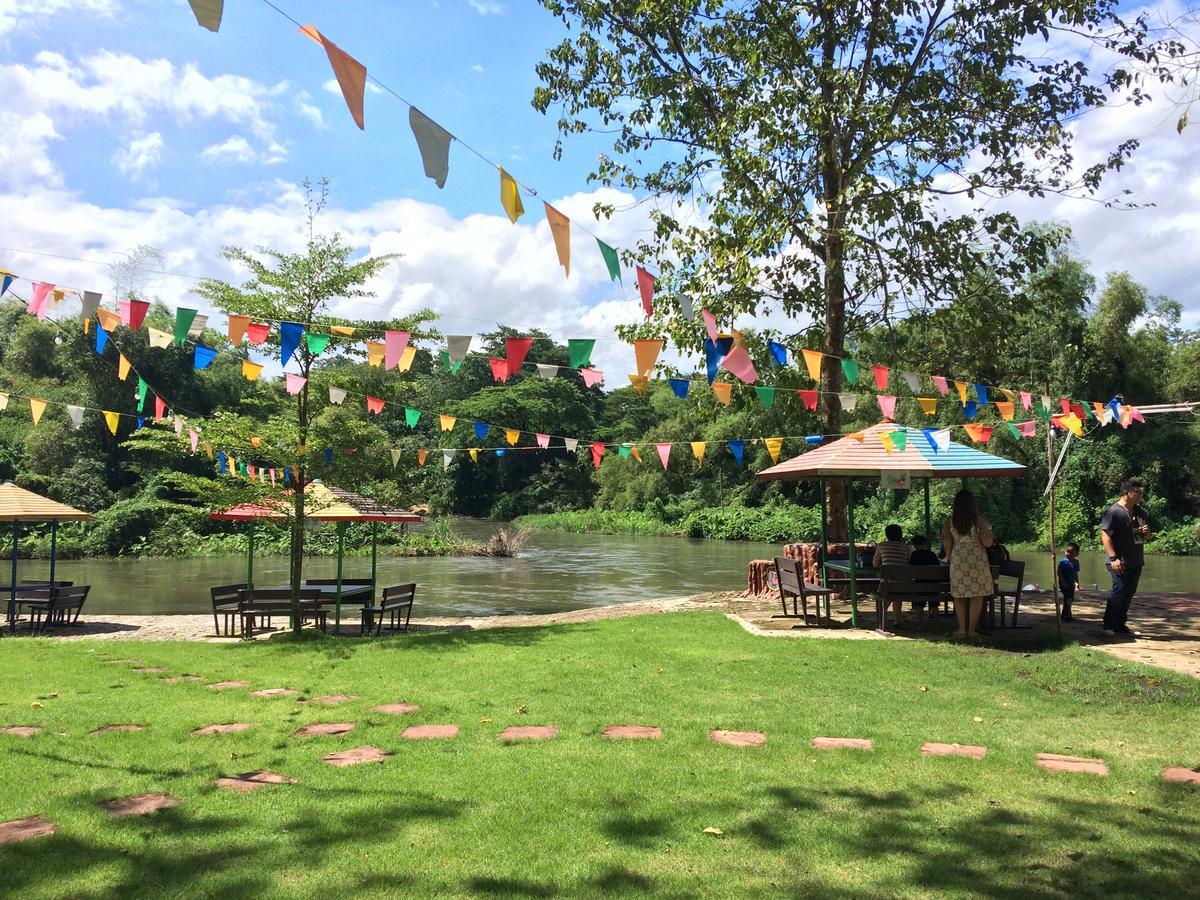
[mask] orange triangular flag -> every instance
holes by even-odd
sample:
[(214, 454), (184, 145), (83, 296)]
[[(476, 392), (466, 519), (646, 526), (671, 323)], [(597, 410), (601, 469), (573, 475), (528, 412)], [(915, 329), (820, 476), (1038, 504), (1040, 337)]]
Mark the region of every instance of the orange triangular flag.
[(997, 406), (1003, 420), (1010, 421), (1014, 418), (1015, 405), (1012, 401), (996, 401), (995, 405)]
[(506, 435), (506, 439), (509, 445), (516, 445), (519, 440), (521, 432), (517, 429), (506, 429), (505, 433)]
[(664, 346), (664, 341), (660, 339), (653, 340), (649, 339), (633, 340), (637, 373), (642, 376), (649, 376), (652, 372), (655, 364)]
[(918, 397), (917, 398), (922, 410), (926, 415), (931, 416), (936, 415), (937, 402), (937, 398)]
[(97, 308), (95, 315), (103, 329), (107, 332), (111, 332), (120, 325), (120, 318), (119, 314), (103, 308)]
[(131, 363), (122, 352), (119, 356), (119, 364), (118, 371), (119, 379), (123, 381), (126, 380), (131, 369)]
[(241, 343), (245, 335), (250, 322), (250, 318), (246, 316), (232, 315), (228, 319), (228, 336), (230, 341), (235, 345)]
[(366, 67), (325, 37), (312, 25), (301, 26), (301, 32), (323, 46), (351, 114), (360, 129), (365, 129), (364, 120), (364, 96), (367, 73)]
[(854, 440), (861, 444), (865, 441), (865, 434), (861, 432), (856, 432), (850, 434), (846, 436), (850, 439)]
[(47, 404), (45, 400), (34, 398), (29, 398), (32, 418), (35, 426), (39, 423)]
[(808, 349), (803, 349), (803, 354), (808, 373), (812, 380), (819, 382), (821, 377), (822, 358), (823, 354), (819, 351)]
[(428, 454), (428, 450), (424, 448), (420, 448), (417, 452), (418, 465), (422, 466), (425, 464)]
[(455, 427), (456, 417), (450, 415), (443, 414), (439, 415), (441, 431), (451, 431)]
[(384, 361), (386, 348), (385, 344), (381, 342), (371, 341), (364, 341), (368, 355), (368, 364), (376, 368), (382, 366)]
[(731, 398), (731, 391), (732, 385), (727, 382), (714, 382), (712, 385), (713, 392), (717, 399), (724, 405), (729, 405)]
[(570, 268), (570, 221), (565, 215), (545, 202), (544, 204), (546, 215), (555, 244), (559, 262), (564, 267), (565, 273), (569, 278)]

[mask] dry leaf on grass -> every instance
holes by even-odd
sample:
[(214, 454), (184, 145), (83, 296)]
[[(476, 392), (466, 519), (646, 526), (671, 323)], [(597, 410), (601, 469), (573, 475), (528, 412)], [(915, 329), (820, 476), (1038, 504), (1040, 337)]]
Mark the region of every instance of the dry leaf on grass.
[(723, 835), (723, 831), (718, 828), (709, 826), (702, 830), (704, 834), (715, 835), (719, 836)]

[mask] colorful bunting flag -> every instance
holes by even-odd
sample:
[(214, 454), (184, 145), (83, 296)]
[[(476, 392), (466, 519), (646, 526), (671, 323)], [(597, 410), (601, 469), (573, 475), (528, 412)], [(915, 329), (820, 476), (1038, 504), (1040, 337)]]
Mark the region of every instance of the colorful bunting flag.
[(470, 335), (456, 335), (447, 337), (447, 354), (452, 363), (456, 365), (460, 365), (468, 353), (472, 339)]
[(203, 370), (216, 358), (217, 354), (216, 350), (197, 343), (194, 350), (194, 368), (197, 370)]
[(239, 344), (245, 336), (250, 323), (249, 317), (238, 315), (230, 315), (228, 318), (228, 330), (227, 332), (229, 340), (235, 345)]
[(428, 454), (428, 450), (425, 448), (419, 448), (417, 451), (417, 458), (419, 466), (424, 466), (427, 459)]
[(443, 350), (439, 352), (439, 359), (442, 365), (443, 371), (449, 374), (456, 375), (460, 369), (463, 363), (462, 359), (453, 363), (447, 350)]
[(690, 444), (694, 457), (699, 465), (702, 465), (706, 450), (706, 442), (702, 441), (698, 441), (696, 442), (690, 442)]
[(801, 389), (796, 392), (803, 402), (806, 409), (812, 411), (816, 409), (818, 400), (818, 390), (807, 390)]
[[(809, 377), (816, 382), (820, 382), (822, 365), (823, 354), (819, 351), (810, 349), (803, 349), (802, 353)], [(848, 379), (852, 385), (855, 380)]]
[(454, 449), (445, 449), (442, 451), (443, 457), (443, 468), (444, 470), (448, 469), (455, 454), (456, 450)]
[(598, 470), (605, 448), (605, 444), (602, 442), (593, 442), (591, 446), (591, 452), (594, 468)]
[(330, 328), (331, 335), (343, 337), (352, 337), (356, 331), (356, 327), (337, 325), (331, 325)]
[(618, 452), (620, 457), (626, 459), (630, 457), (633, 447), (631, 444), (625, 443), (618, 446)]
[[(81, 321), (86, 323), (92, 318), (99, 306), (102, 298), (101, 293), (89, 291), (84, 291), (81, 296)], [(7, 289), (8, 283), (11, 279), (6, 276), (5, 287)]]
[[(102, 307), (98, 307), (95, 314), (101, 328), (111, 333), (117, 327), (121, 324), (121, 318), (115, 313)], [(168, 346), (170, 342), (170, 337), (168, 334)]]
[(924, 429), (923, 432), (935, 453), (942, 452), (948, 452), (950, 447), (950, 431), (947, 429)]
[(544, 202), (544, 207), (547, 220), (555, 245), (559, 263), (564, 268), (566, 276), (569, 277), (570, 271), (570, 221), (566, 215)]
[(47, 405), (47, 401), (37, 398), (29, 398), (29, 402), (31, 410), (31, 415), (35, 426), (38, 425)]
[(402, 353), (396, 367), (396, 372), (409, 372), (415, 359), (416, 347), (410, 344)]
[(136, 330), (141, 328), (149, 308), (149, 303), (143, 300), (133, 299), (118, 300), (121, 323), (132, 330)]
[(604, 374), (602, 371), (589, 368), (581, 368), (579, 371), (583, 379), (585, 387), (590, 388), (602, 382), (604, 378)]
[(895, 417), (896, 397), (889, 395), (877, 395), (877, 400), (884, 418), (892, 421)]
[(630, 374), (628, 377), (634, 390), (640, 395), (646, 395), (648, 388), (648, 376), (642, 375)]
[(919, 373), (907, 372), (902, 372), (902, 376), (908, 388), (914, 395), (920, 392), (921, 386), (921, 379)]
[(346, 390), (331, 386), (328, 391), (329, 397), (329, 401), (333, 404), (338, 405), (342, 405), (347, 395)]
[(415, 107), (409, 107), (409, 124), (417, 143), (422, 159), (425, 176), (434, 180), (439, 189), (444, 188), (448, 173), (450, 144), (453, 136), (439, 125)]
[(778, 463), (780, 452), (782, 447), (783, 439), (779, 437), (765, 438), (763, 441), (769, 453), (773, 463)]
[(886, 391), (888, 386), (888, 381), (889, 371), (888, 367), (877, 364), (872, 364), (872, 373), (877, 390), (882, 391)]
[(1009, 421), (1004, 423), (1012, 437), (1019, 440), (1022, 436), (1022, 432), (1013, 422)]
[(7, 410), (9, 402), (9, 395), (6, 393), (0, 393), (0, 411)]
[(744, 346), (735, 346), (723, 360), (724, 367), (744, 383), (751, 384), (757, 382), (757, 373), (749, 354)]
[(120, 416), (118, 412), (105, 410), (103, 413), (108, 427), (111, 433), (115, 436), (117, 433)]
[(154, 396), (155, 408), (154, 417), (156, 421), (162, 420), (166, 416), (167, 410), (167, 405), (164, 399), (156, 395)]
[(270, 330), (270, 326), (267, 324), (251, 322), (247, 327), (246, 332), (246, 336), (250, 343), (255, 346), (259, 346), (265, 342), (269, 336)]
[[(189, 440), (190, 450), (193, 455), (197, 452), (199, 444), (199, 433), (194, 429), (189, 429)], [(272, 478), (273, 476), (273, 469), (272, 471)]]
[(138, 413), (144, 412), (146, 400), (148, 395), (148, 384), (139, 376), (136, 394), (138, 402)]
[(890, 436), (896, 449), (902, 452), (906, 449), (907, 441), (907, 431), (902, 429), (898, 429), (890, 432)]
[(441, 414), (439, 417), (440, 430), (443, 432), (448, 432), (453, 430), (457, 421), (455, 416), (445, 414)]
[(964, 382), (955, 380), (954, 384), (960, 399), (960, 403), (966, 404), (967, 400), (968, 385)]
[(500, 202), (511, 223), (515, 224), (521, 215), (525, 212), (517, 183), (513, 177), (506, 172), (503, 168), (499, 168), (500, 180)]
[(489, 358), (489, 363), (494, 381), (498, 383), (507, 381), (509, 377), (509, 370), (507, 361), (505, 359)]
[(660, 339), (641, 339), (633, 341), (637, 371), (639, 375), (647, 376), (651, 375), (657, 360), (664, 346), (664, 341)]
[(84, 408), (79, 406), (71, 405), (67, 405), (67, 411), (73, 427), (77, 430), (81, 428), (83, 420)]
[(995, 404), (1003, 420), (1008, 421), (1013, 419), (1015, 412), (1015, 404), (1011, 401), (996, 401)]
[(331, 335), (315, 333), (310, 331), (305, 333), (304, 337), (306, 346), (310, 354), (314, 356), (320, 355), (327, 347), (331, 340)]
[(568, 339), (568, 343), (569, 363), (572, 368), (580, 368), (590, 365), (590, 356), (594, 349), (595, 339)]
[(880, 438), (881, 442), (884, 447), (886, 452), (890, 455), (894, 452), (894, 443), (892, 434), (887, 432), (880, 432)]
[(992, 435), (993, 430), (991, 426), (974, 423), (969, 423), (964, 425), (964, 429), (971, 438), (977, 443), (985, 443), (989, 441)]
[(947, 380), (944, 376), (931, 376), (931, 380), (941, 395), (945, 396), (949, 393), (949, 388)]
[(132, 367), (130, 362), (126, 356), (122, 353), (120, 353), (118, 363), (118, 374), (119, 380), (124, 381), (127, 379)]
[(718, 340), (718, 334), (716, 326), (716, 319), (714, 315), (706, 309), (701, 309), (701, 315), (709, 340), (715, 344)]
[(1030, 392), (1022, 391), (1020, 394), (1020, 399), (1023, 410), (1030, 411), (1032, 407), (1032, 397)]
[(176, 312), (174, 331), (174, 340), (178, 346), (183, 347), (188, 337), (188, 333), (197, 314), (197, 310), (181, 307), (179, 307)]
[(635, 268), (639, 292), (644, 312), (647, 318), (651, 317), (653, 313), (653, 296), (656, 278), (648, 273), (643, 267), (639, 266)]
[(608, 271), (610, 280), (614, 281), (621, 282), (621, 277), (619, 261), (617, 253), (615, 249), (597, 237), (597, 242)]
[(410, 407), (405, 407), (405, 418), (407, 426), (411, 429), (416, 427), (421, 416), (421, 411)]
[(368, 359), (368, 364), (373, 367), (383, 367), (386, 348), (383, 342), (364, 340), (363, 342), (367, 351)]
[(352, 117), (360, 130), (365, 130), (364, 117), (364, 98), (367, 75), (366, 67), (325, 37), (313, 25), (305, 25), (300, 30), (325, 48), (330, 64)]
[(505, 341), (505, 349), (508, 377), (517, 376), (533, 343), (533, 338), (525, 337), (507, 337)]
[(976, 400), (966, 400), (962, 405), (964, 416), (969, 420), (973, 420), (978, 413), (978, 405)]
[(859, 375), (859, 365), (857, 361), (849, 359), (841, 359), (840, 362), (844, 377), (847, 383), (851, 386), (856, 386)]
[(678, 379), (672, 378), (668, 380), (672, 390), (679, 399), (686, 399), (688, 393), (690, 382), (684, 379)]
[(727, 382), (714, 382), (712, 385), (712, 390), (718, 401), (724, 405), (729, 405), (731, 398), (731, 393), (732, 385)]
[(171, 346), (174, 339), (172, 334), (153, 327), (147, 327), (149, 347), (159, 349), (163, 349)]
[(773, 407), (776, 399), (776, 388), (768, 386), (755, 385), (754, 388), (760, 402), (764, 408), (769, 409)]
[(408, 346), (410, 336), (410, 332), (394, 331), (385, 331), (385, 355), (384, 370), (394, 369), (397, 365), (401, 355)]
[(285, 373), (285, 388), (287, 393), (291, 395), (298, 395), (304, 387), (308, 379), (297, 374)]
[(385, 405), (384, 399), (368, 396), (366, 399), (366, 406), (368, 413), (377, 415), (381, 414)]
[(476, 463), (478, 462), (478, 455), (479, 451), (478, 448), (469, 448), (468, 452), (472, 461)]
[(280, 324), (281, 356), (281, 365), (286, 366), (300, 344), (304, 331), (303, 323), (283, 322)]
[(739, 466), (744, 465), (744, 452), (745, 442), (741, 440), (731, 440), (727, 442), (728, 448), (734, 457)]
[(785, 345), (774, 341), (768, 341), (768, 349), (772, 359), (772, 364), (778, 366), (786, 366), (788, 361), (787, 349)]
[(564, 438), (564, 445), (567, 452), (572, 453), (576, 452), (579, 441), (575, 438)]
[(986, 385), (976, 383), (974, 386), (976, 392), (978, 404), (982, 407), (988, 403), (989, 395), (989, 391)]
[(401, 455), (401, 450), (392, 448), (394, 449), (390, 449), (390, 454), (393, 468), (396, 468)]
[(518, 442), (520, 438), (521, 432), (519, 429), (514, 429), (510, 428), (505, 430), (506, 442), (511, 446), (515, 446)]
[(838, 393), (840, 408), (845, 411), (854, 411), (857, 405), (858, 395), (853, 393), (844, 393)]
[(535, 436), (536, 441), (539, 447), (543, 449), (548, 449), (549, 445), (550, 437), (548, 434), (536, 433)]
[(223, 0), (188, 0), (189, 4), (198, 24), (214, 33), (218, 31), (221, 22), (223, 10)]
[(558, 373), (559, 367), (555, 365), (540, 364), (536, 364), (536, 366), (539, 377), (545, 380), (549, 380), (555, 378)]
[(917, 399), (924, 414), (928, 416), (932, 416), (936, 414), (937, 408), (937, 398), (931, 397), (918, 397)]
[(667, 470), (672, 444), (667, 442), (660, 442), (655, 444), (663, 469)]
[(723, 347), (722, 342), (715, 342), (706, 338), (703, 342), (703, 348), (705, 356), (707, 378), (709, 383), (713, 383), (718, 372), (722, 361), (727, 351)]
[(476, 439), (485, 440), (488, 434), (489, 428), (488, 424), (476, 421), (473, 426)]

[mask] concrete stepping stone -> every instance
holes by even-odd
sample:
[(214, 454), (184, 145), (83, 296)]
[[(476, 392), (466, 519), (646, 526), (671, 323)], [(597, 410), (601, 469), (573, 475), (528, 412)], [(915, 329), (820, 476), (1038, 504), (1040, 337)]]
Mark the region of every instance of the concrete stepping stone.
[(148, 673), (161, 674), (170, 671), (169, 668), (152, 666), (148, 667), (142, 666), (144, 667), (134, 667), (132, 671), (143, 673)]
[(987, 748), (983, 746), (927, 742), (922, 745), (921, 750), (922, 755), (939, 757), (950, 756), (959, 756), (979, 759), (986, 758)]
[(343, 735), (354, 729), (356, 723), (314, 723), (300, 727), (294, 732), (294, 736), (298, 737), (321, 736), (336, 736)]
[(100, 727), (89, 732), (89, 736), (118, 732), (131, 732), (144, 730), (146, 726), (135, 724), (114, 724)]
[(662, 732), (660, 728), (652, 726), (620, 724), (606, 726), (602, 733), (603, 736), (612, 739), (648, 739), (657, 740), (662, 738)]
[(766, 744), (766, 733), (751, 731), (731, 731), (716, 729), (709, 730), (709, 736), (712, 741), (733, 746), (761, 746)]
[(298, 783), (297, 779), (291, 778), (266, 770), (258, 770), (258, 771), (215, 779), (214, 784), (224, 789), (240, 793), (248, 793), (269, 785)]
[(189, 675), (162, 678), (164, 684), (174, 684), (182, 682), (201, 682), (205, 680), (203, 676)]
[(249, 696), (261, 698), (271, 698), (285, 696), (293, 696), (301, 693), (296, 690), (285, 688), (272, 688), (253, 691), (249, 692)]
[(869, 739), (853, 738), (814, 737), (812, 741), (812, 748), (817, 749), (827, 750), (844, 749), (873, 750), (873, 741)]
[(38, 837), (56, 833), (56, 826), (41, 816), (32, 816), (26, 818), (0, 823), (0, 845), (16, 843)]
[(556, 724), (546, 726), (508, 726), (499, 735), (499, 740), (511, 742), (526, 740), (549, 740), (558, 736), (559, 728)]
[(332, 705), (357, 700), (357, 696), (339, 694), (314, 697), (300, 700), (301, 703), (313, 703), (327, 705)]
[(240, 732), (255, 727), (255, 723), (225, 723), (221, 724), (211, 724), (193, 730), (192, 735), (205, 735)]
[(142, 663), (144, 660), (137, 658), (125, 658), (121, 659), (106, 660), (105, 664), (115, 665), (122, 664)]
[(350, 766), (363, 763), (381, 762), (393, 754), (371, 746), (363, 746), (356, 748), (340, 751), (323, 756), (322, 760), (332, 765), (340, 767)]
[(119, 817), (150, 814), (180, 805), (182, 801), (178, 798), (168, 793), (162, 792), (151, 792), (100, 802), (99, 807), (107, 812), (113, 817)]
[(42, 731), (41, 727), (35, 726), (5, 726), (0, 729), (0, 734), (7, 734), (22, 737), (29, 737)]
[(394, 704), (384, 704), (372, 708), (372, 711), (393, 715), (403, 715), (418, 711), (421, 706), (414, 704), (400, 703)]
[(1037, 753), (1037, 766), (1047, 771), (1078, 772), (1106, 776), (1110, 773), (1103, 760), (1048, 753)]
[(250, 687), (249, 681), (233, 680), (228, 680), (209, 684), (208, 687), (214, 690), (221, 690)]
[(1182, 767), (1165, 767), (1162, 774), (1163, 781), (1167, 783), (1184, 784), (1193, 784), (1200, 785), (1200, 766), (1194, 769), (1190, 769)]
[(451, 724), (426, 724), (410, 726), (401, 733), (401, 738), (409, 740), (444, 739), (454, 738), (458, 734), (459, 726)]

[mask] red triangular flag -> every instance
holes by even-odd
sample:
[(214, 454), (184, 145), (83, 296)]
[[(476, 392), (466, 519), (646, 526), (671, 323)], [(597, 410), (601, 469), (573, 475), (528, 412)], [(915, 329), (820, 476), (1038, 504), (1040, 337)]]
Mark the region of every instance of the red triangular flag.
[(881, 391), (886, 391), (888, 386), (888, 375), (889, 371), (887, 367), (873, 363), (872, 368), (872, 372), (877, 389)]
[(268, 324), (256, 323), (250, 323), (246, 329), (246, 337), (252, 345), (259, 346), (266, 340), (269, 335), (270, 326)]
[(818, 394), (817, 390), (798, 390), (797, 392), (803, 401), (806, 408), (812, 411), (816, 409)]
[(510, 337), (505, 339), (505, 345), (507, 369), (508, 376), (515, 376), (519, 371), (533, 343), (533, 338), (522, 337), (516, 338)]
[(594, 468), (598, 469), (605, 449), (605, 443), (601, 442), (593, 442), (591, 446), (591, 450)]
[(656, 279), (647, 272), (640, 265), (636, 269), (638, 287), (644, 311), (647, 317), (651, 317), (653, 313), (653, 296)]
[(165, 417), (167, 406), (164, 400), (156, 395), (155, 398), (155, 419), (160, 420)]
[(489, 362), (493, 376), (495, 382), (507, 382), (509, 375), (509, 370), (507, 361), (505, 359), (489, 358)]
[(369, 413), (372, 413), (377, 415), (381, 413), (385, 404), (383, 399), (369, 396), (366, 399), (366, 406)]

